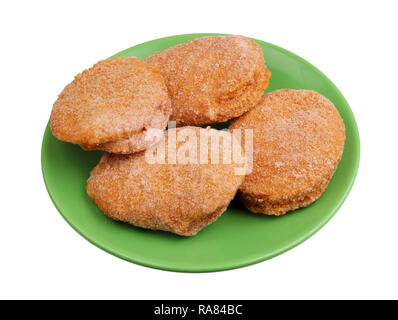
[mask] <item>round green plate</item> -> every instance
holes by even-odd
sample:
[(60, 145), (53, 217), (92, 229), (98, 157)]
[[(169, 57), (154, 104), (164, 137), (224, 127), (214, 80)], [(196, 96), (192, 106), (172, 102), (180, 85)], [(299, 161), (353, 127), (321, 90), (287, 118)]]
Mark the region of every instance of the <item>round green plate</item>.
[[(99, 210), (86, 193), (86, 182), (91, 170), (99, 162), (102, 152), (85, 152), (79, 146), (57, 140), (52, 134), (48, 124), (46, 128), (42, 145), (42, 170), (47, 189), (56, 207), (68, 223), (85, 238), (105, 251), (132, 262), (150, 267), (168, 270), (187, 272), (205, 272), (231, 269), (250, 265), (276, 256), (292, 248), (307, 239), (324, 225), (336, 212), (347, 196), (353, 184), (358, 168), (360, 151), (358, 130), (353, 114), (343, 96), (331, 81), (312, 65), (294, 54), (274, 45), (256, 39), (263, 50), (267, 65), (272, 73), (269, 91), (281, 88), (312, 89), (321, 93), (330, 99), (336, 106), (345, 122), (346, 130), (346, 143), (342, 159), (334, 176), (321, 198), (307, 208), (301, 209), (280, 217), (250, 214), (237, 200), (233, 200), (228, 209), (216, 222), (205, 228), (194, 237), (181, 237), (167, 232), (146, 230), (109, 219)], [(155, 52), (197, 37), (220, 34), (189, 34), (163, 38), (147, 42), (128, 49), (114, 56), (136, 56), (141, 59)]]

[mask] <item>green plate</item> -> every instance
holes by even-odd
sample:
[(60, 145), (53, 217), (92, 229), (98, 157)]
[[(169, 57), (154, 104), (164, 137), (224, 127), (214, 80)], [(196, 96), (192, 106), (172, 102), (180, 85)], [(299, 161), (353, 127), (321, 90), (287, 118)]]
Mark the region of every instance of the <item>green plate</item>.
[[(352, 111), (342, 94), (328, 78), (312, 65), (294, 54), (274, 45), (256, 39), (263, 50), (267, 64), (272, 73), (269, 91), (281, 88), (312, 89), (321, 93), (330, 99), (336, 106), (345, 122), (346, 130), (346, 143), (342, 159), (334, 176), (322, 197), (308, 207), (280, 217), (250, 214), (237, 200), (233, 200), (228, 209), (217, 221), (204, 229), (194, 237), (182, 237), (166, 232), (146, 230), (109, 219), (99, 210), (86, 193), (86, 182), (91, 170), (100, 159), (102, 152), (85, 152), (78, 146), (59, 141), (52, 134), (48, 123), (44, 136), (42, 146), (42, 170), (47, 189), (55, 205), (64, 218), (75, 230), (92, 243), (110, 253), (132, 262), (150, 267), (168, 270), (187, 272), (205, 272), (232, 269), (260, 262), (280, 254), (298, 245), (319, 230), (336, 212), (347, 196), (353, 184), (358, 168), (360, 151), (358, 130)], [(189, 34), (163, 38), (147, 42), (128, 49), (114, 56), (135, 56), (143, 58), (155, 52), (197, 37), (220, 34)]]

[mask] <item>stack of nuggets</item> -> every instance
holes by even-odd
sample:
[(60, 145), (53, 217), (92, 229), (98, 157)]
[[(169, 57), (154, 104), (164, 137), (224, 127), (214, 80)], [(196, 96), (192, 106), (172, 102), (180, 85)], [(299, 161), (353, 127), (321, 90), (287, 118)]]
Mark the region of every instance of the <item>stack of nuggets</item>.
[[(263, 95), (268, 86), (271, 73), (266, 67), (261, 49), (253, 40), (240, 36), (219, 36), (198, 38), (156, 53), (144, 60), (134, 58), (112, 58), (98, 63), (78, 76), (63, 91), (54, 105), (50, 119), (52, 132), (59, 139), (80, 145), (85, 150), (107, 150), (87, 181), (87, 192), (101, 210), (111, 218), (127, 222), (139, 227), (167, 231), (186, 236), (193, 235), (218, 218), (226, 209), (238, 190), (243, 202), (251, 212), (278, 215), (310, 204), (322, 194), (334, 173), (343, 151), (345, 136), (344, 124), (330, 100), (315, 92), (306, 90), (281, 90)], [(223, 132), (224, 138), (229, 137), (229, 148), (239, 150), (242, 161), (218, 159), (215, 163), (206, 155), (207, 162), (202, 162), (203, 151), (193, 139), (176, 139), (176, 149), (194, 150), (195, 157), (182, 163), (169, 161), (149, 163), (146, 155), (158, 152), (160, 146), (164, 146), (163, 153), (169, 154), (170, 134), (174, 136), (188, 132), (199, 140), (203, 132), (212, 138), (220, 134), (219, 130), (191, 127), (226, 121), (233, 119), (230, 129), (252, 129), (254, 134), (254, 155), (253, 172), (247, 176), (237, 173), (236, 169), (245, 169), (246, 164), (240, 142), (230, 132)], [(221, 140), (214, 147), (220, 156), (229, 151)], [(168, 120), (176, 121), (178, 128), (166, 130)], [(163, 134), (149, 135), (150, 129), (156, 129)]]

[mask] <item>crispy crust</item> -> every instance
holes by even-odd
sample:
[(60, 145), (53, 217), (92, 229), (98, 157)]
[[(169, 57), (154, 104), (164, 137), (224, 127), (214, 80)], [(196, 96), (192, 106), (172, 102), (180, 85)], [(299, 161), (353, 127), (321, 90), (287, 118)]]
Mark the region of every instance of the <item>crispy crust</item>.
[[(161, 136), (154, 136), (150, 139), (148, 134), (147, 136), (148, 131), (146, 128), (141, 131), (142, 132), (134, 133), (128, 138), (117, 140), (95, 145), (91, 145), (83, 144), (79, 145), (86, 151), (95, 150), (101, 150), (112, 153), (123, 154), (129, 154), (141, 151), (146, 149), (156, 144), (160, 140)], [(168, 116), (170, 112), (170, 104), (164, 105), (159, 108), (163, 108), (164, 113), (165, 117), (159, 117), (159, 113), (155, 113), (151, 121), (148, 118), (148, 123), (147, 127), (151, 129), (162, 129), (167, 126)]]
[(263, 214), (280, 216), (286, 213), (309, 205), (320, 197), (327, 187), (334, 173), (335, 169), (333, 169), (331, 175), (323, 181), (320, 186), (313, 188), (309, 191), (302, 195), (291, 198), (283, 199), (279, 201), (277, 200), (271, 201), (261, 196), (253, 196), (249, 194), (245, 194), (239, 191), (239, 197), (248, 209), (253, 213), (263, 213)]
[[(209, 159), (209, 164), (168, 164), (148, 163), (144, 152), (127, 155), (105, 154), (98, 165), (92, 170), (91, 175), (87, 182), (87, 192), (101, 210), (108, 216), (114, 219), (127, 222), (143, 228), (168, 231), (181, 235), (190, 236), (195, 234), (204, 227), (216, 220), (225, 210), (243, 181), (244, 175), (235, 175), (235, 168), (240, 168), (246, 165), (233, 162), (229, 164), (212, 164)], [(211, 135), (217, 133), (217, 130), (194, 127), (184, 127), (166, 131), (178, 134), (186, 129), (192, 129), (198, 138), (201, 131), (209, 131), (211, 140)], [(168, 135), (165, 135), (164, 140), (157, 145), (165, 144), (165, 154), (168, 155)], [(191, 143), (189, 141), (177, 142), (177, 148)], [(220, 157), (224, 146), (220, 140)], [(238, 145), (238, 141), (234, 139), (233, 144)], [(198, 151), (197, 155), (199, 158), (199, 144), (197, 144)], [(148, 149), (148, 153), (156, 149)]]
[(146, 149), (152, 146), (157, 143), (161, 139), (157, 139), (157, 137), (153, 137), (151, 140), (147, 140), (147, 130), (143, 130), (143, 131), (139, 133), (133, 134), (128, 138), (95, 145), (80, 145), (83, 149), (87, 151), (96, 150), (102, 150), (110, 153), (123, 154), (129, 154), (141, 151)]
[(165, 79), (172, 102), (172, 114), (170, 120), (176, 121), (178, 126), (189, 125), (200, 125), (218, 122), (223, 122), (241, 115), (255, 106), (268, 86), (271, 73), (265, 66), (263, 53), (259, 45), (249, 38), (238, 36), (214, 36), (198, 38), (156, 53), (146, 59), (146, 61), (158, 67)]
[(255, 213), (263, 213), (273, 215), (280, 215), (292, 210), (309, 205), (318, 198), (326, 188), (337, 167), (343, 151), (345, 139), (345, 126), (338, 112), (330, 100), (318, 93), (310, 90), (299, 90), (283, 89), (266, 94), (255, 108), (231, 123), (230, 129), (253, 129), (253, 142), (254, 146), (253, 161), (253, 172), (247, 176), (239, 191), (240, 197), (249, 210)]
[[(157, 68), (145, 62), (134, 57), (128, 58), (113, 58), (99, 62), (91, 68), (84, 71), (75, 78), (62, 92), (54, 104), (50, 119), (52, 132), (58, 139), (77, 144), (88, 150), (99, 149), (115, 152), (125, 152), (142, 150), (151, 145), (151, 141), (144, 143), (140, 135), (150, 128), (165, 129), (171, 110), (171, 104), (164, 81)], [(139, 138), (137, 142), (133, 141), (135, 137)]]

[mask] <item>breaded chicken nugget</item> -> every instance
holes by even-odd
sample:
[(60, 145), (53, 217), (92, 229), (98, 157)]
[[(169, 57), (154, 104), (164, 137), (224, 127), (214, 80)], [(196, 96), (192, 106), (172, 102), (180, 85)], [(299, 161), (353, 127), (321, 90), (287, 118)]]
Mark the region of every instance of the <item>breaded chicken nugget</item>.
[(52, 133), (59, 139), (65, 141), (81, 145), (83, 149), (90, 150), (98, 149), (114, 153), (131, 153), (145, 149), (158, 141), (144, 139), (147, 129), (152, 128), (165, 129), (171, 110), (171, 104), (163, 78), (156, 67), (134, 57), (126, 58), (119, 57), (101, 61), (80, 74), (62, 91), (53, 107), (50, 120)]
[(218, 122), (223, 122), (238, 116), (251, 109), (260, 99), (264, 91), (268, 86), (271, 74), (264, 64), (264, 58), (263, 53), (259, 45), (251, 39), (241, 36), (209, 36), (195, 39), (156, 53), (146, 59), (146, 61), (158, 67), (165, 79), (172, 102), (172, 114), (170, 120), (175, 120), (178, 126), (189, 125), (200, 125)]
[[(186, 236), (192, 236), (204, 227), (216, 220), (226, 209), (244, 178), (244, 171), (242, 175), (235, 169), (245, 169), (245, 159), (239, 161), (232, 157), (223, 162), (224, 154), (228, 155), (232, 148), (242, 149), (240, 143), (228, 132), (222, 132), (222, 137), (218, 136), (221, 131), (196, 127), (182, 127), (175, 129), (169, 129), (162, 140), (155, 146), (143, 152), (127, 155), (105, 154), (98, 165), (92, 170), (91, 175), (87, 182), (87, 192), (101, 210), (108, 216), (114, 219), (128, 222), (139, 227), (167, 231)], [(152, 158), (154, 155), (163, 155), (163, 158)]]
[(272, 215), (282, 215), (288, 211), (307, 206), (320, 197), (332, 177), (341, 158), (345, 141), (345, 126), (338, 112), (330, 100), (316, 92), (308, 90), (299, 90), (283, 89), (266, 94), (255, 108), (232, 122), (230, 129), (253, 129), (253, 172), (247, 176), (239, 190), (240, 197), (248, 209), (255, 213), (262, 213)]

